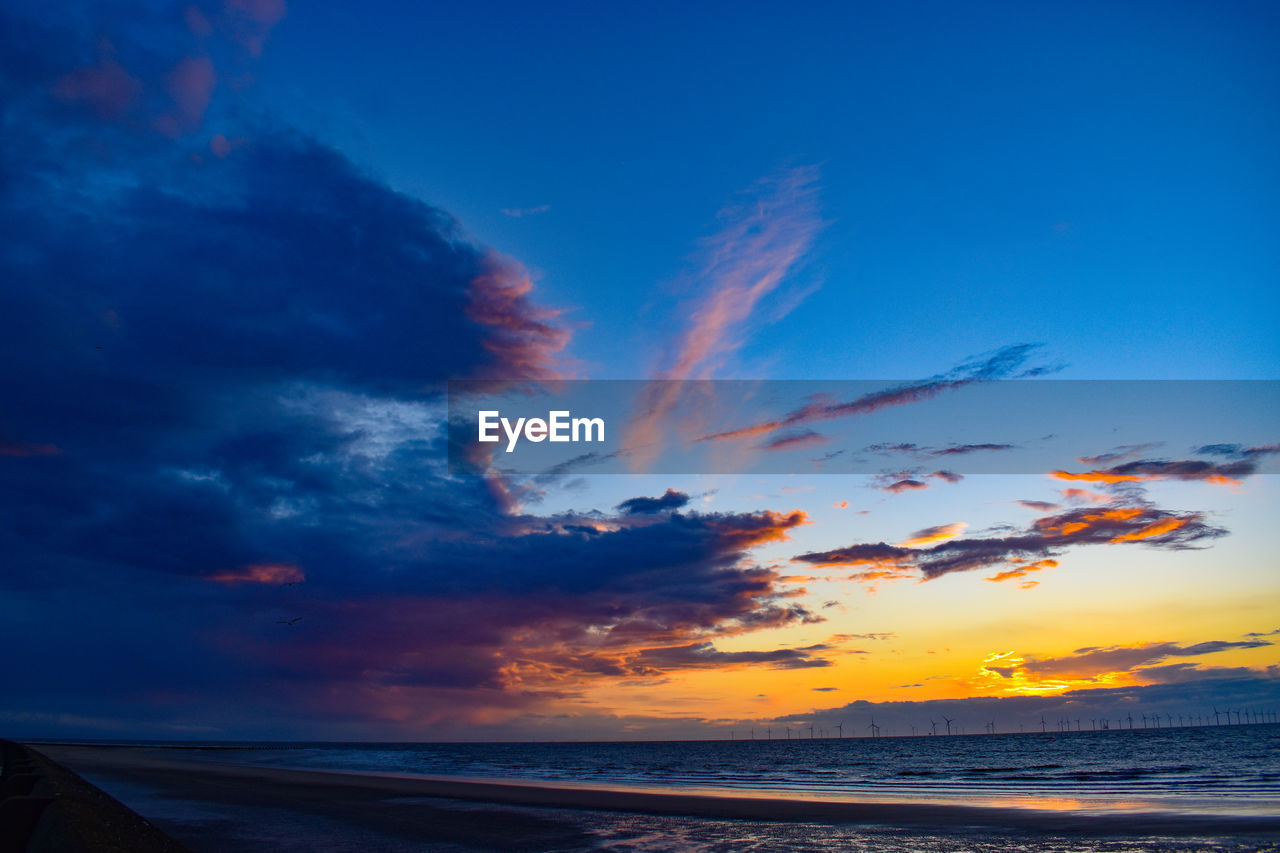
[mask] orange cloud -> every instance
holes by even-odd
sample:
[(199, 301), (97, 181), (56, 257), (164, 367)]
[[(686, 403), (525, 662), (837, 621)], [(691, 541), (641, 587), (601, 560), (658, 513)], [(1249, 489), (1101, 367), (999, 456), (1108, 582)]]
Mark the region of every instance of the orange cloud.
[(1085, 489), (1075, 488), (1068, 488), (1059, 490), (1063, 497), (1068, 501), (1076, 503), (1083, 503), (1087, 502), (1098, 503), (1107, 503), (1113, 499), (1109, 496), (1105, 495)]
[[(1026, 577), (1029, 573), (1059, 566), (1058, 561), (1053, 559), (1044, 559), (1024, 564), (1014, 569), (1001, 572), (984, 580), (998, 582)], [(1023, 588), (1030, 588), (1038, 585), (1038, 581), (1028, 581), (1020, 585)]]
[(1225, 535), (1226, 531), (1207, 524), (1202, 513), (1173, 513), (1151, 506), (1102, 508), (1079, 508), (1039, 519), (1023, 530), (1002, 531), (1001, 535), (940, 541), (914, 548), (880, 542), (864, 542), (826, 551), (800, 554), (791, 559), (798, 562), (822, 566), (866, 566), (903, 572), (918, 571), (921, 580), (930, 580), (949, 573), (989, 568), (1013, 563), (1025, 569), (1022, 560), (1044, 560), (1058, 557), (1064, 548), (1085, 545), (1138, 543), (1153, 548), (1177, 549)]
[(224, 570), (208, 576), (207, 580), (218, 583), (233, 585), (248, 583), (275, 586), (304, 582), (306, 575), (294, 564), (275, 563), (247, 564), (235, 569)]
[(1188, 519), (1175, 517), (1161, 520), (1139, 530), (1113, 537), (1110, 542), (1124, 542), (1137, 541), (1162, 535), (1179, 529), (1187, 524)]
[(1260, 458), (1280, 451), (1270, 446), (1244, 449), (1232, 446), (1212, 445), (1199, 450), (1203, 453), (1238, 457), (1228, 461), (1208, 461), (1200, 459), (1143, 459), (1127, 462), (1110, 468), (1079, 473), (1055, 471), (1050, 474), (1058, 479), (1105, 483), (1109, 484), (1129, 482), (1170, 479), (1184, 481), (1199, 481), (1219, 485), (1237, 486), (1241, 479), (1256, 473)]
[(954, 538), (962, 533), (969, 526), (964, 521), (955, 523), (936, 526), (917, 531), (898, 544), (902, 547), (917, 547)]
[[(1122, 507), (1103, 511), (1070, 515), (1071, 520), (1058, 524), (1051, 523), (1063, 516), (1038, 520), (1034, 526), (1038, 532), (1065, 537), (1088, 530), (1103, 522), (1125, 522), (1143, 515), (1147, 510), (1141, 507)], [(1131, 541), (1123, 538), (1114, 538), (1109, 541)], [(1183, 526), (1180, 524), (1171, 529)]]
[(1075, 481), (1096, 482), (1111, 484), (1115, 483), (1140, 481), (1154, 478), (1135, 475), (1117, 474), (1098, 470), (1080, 473), (1073, 473), (1060, 470), (1051, 471), (1051, 476), (1061, 480)]
[(732, 543), (737, 548), (745, 549), (756, 545), (774, 542), (786, 541), (789, 537), (788, 531), (793, 528), (811, 523), (805, 511), (796, 510), (786, 513), (765, 510), (760, 512), (734, 518), (732, 525), (712, 520), (707, 526), (725, 535), (725, 541)]

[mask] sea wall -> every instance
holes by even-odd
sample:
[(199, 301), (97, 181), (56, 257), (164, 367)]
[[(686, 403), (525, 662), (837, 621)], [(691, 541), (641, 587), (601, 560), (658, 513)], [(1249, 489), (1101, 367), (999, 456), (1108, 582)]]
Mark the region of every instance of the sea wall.
[(121, 803), (31, 747), (9, 741), (0, 741), (0, 759), (4, 762), (0, 776), (0, 853), (186, 853), (186, 849)]

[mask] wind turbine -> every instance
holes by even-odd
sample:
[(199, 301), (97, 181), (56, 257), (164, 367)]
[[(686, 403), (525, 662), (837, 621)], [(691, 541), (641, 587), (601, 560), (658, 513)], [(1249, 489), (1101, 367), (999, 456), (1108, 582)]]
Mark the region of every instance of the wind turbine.
[(951, 733), (951, 725), (953, 721), (952, 719), (949, 719), (944, 716), (944, 720), (946, 725), (947, 733), (949, 736)]
[(936, 721), (930, 720), (931, 724), (931, 734), (936, 736), (937, 732), (936, 733), (936, 728), (938, 724)]

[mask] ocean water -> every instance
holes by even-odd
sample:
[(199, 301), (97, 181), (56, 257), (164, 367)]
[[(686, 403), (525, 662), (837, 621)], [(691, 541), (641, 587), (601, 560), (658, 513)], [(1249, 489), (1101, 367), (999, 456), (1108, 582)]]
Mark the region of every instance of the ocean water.
[(187, 755), (222, 761), (297, 768), (641, 789), (730, 793), (737, 796), (776, 796), (868, 801), (914, 801), (1088, 811), (1146, 810), (1222, 814), (1280, 814), (1280, 724), (1064, 733), (823, 739), (594, 743), (332, 743), (219, 745), (213, 749), (193, 749)]

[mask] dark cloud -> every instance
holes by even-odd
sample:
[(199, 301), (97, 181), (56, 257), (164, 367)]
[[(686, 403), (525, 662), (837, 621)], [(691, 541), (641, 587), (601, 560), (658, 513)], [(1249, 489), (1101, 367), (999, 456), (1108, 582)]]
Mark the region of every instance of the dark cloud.
[(1016, 444), (978, 443), (974, 444), (953, 445), (946, 447), (929, 450), (929, 455), (938, 456), (965, 455), (977, 452), (1005, 451), (1017, 449)]
[(761, 449), (768, 450), (784, 450), (816, 446), (825, 444), (829, 441), (828, 437), (812, 430), (802, 430), (780, 436), (760, 445)]
[(945, 469), (926, 473), (921, 467), (903, 470), (891, 471), (882, 471), (871, 479), (870, 487), (894, 494), (910, 491), (917, 491), (927, 489), (932, 485), (928, 480), (938, 480), (951, 484), (962, 482), (965, 476)]
[[(1192, 547), (1225, 534), (1225, 530), (1210, 525), (1201, 513), (1176, 513), (1145, 505), (1074, 509), (1038, 519), (1029, 527), (1009, 535), (955, 539), (925, 548), (914, 548), (883, 543), (860, 543), (843, 548), (798, 555), (795, 560), (821, 566), (851, 566), (888, 571), (899, 577), (917, 575), (923, 580), (930, 580), (952, 572), (976, 570), (1053, 557), (1069, 547), (1092, 544), (1139, 544), (1162, 549), (1182, 549)], [(885, 577), (876, 573), (870, 579)]]
[(691, 500), (687, 494), (668, 488), (662, 496), (656, 498), (638, 497), (627, 500), (618, 505), (617, 509), (626, 514), (651, 514), (666, 510), (673, 510), (685, 506)]
[[(163, 48), (188, 30), (178, 9), (174, 21), (146, 20), (100, 37), (71, 25), (0, 19), (0, 93), (7, 125), (0, 139), (0, 354), (0, 511), (1, 586), (32, 621), (0, 625), (4, 645), (28, 648), (32, 623), (55, 637), (20, 667), (22, 678), (0, 689), (0, 707), (229, 725), (241, 717), (416, 720), (510, 712), (572, 691), (583, 679), (736, 660), (710, 646), (715, 638), (817, 619), (747, 554), (805, 521), (803, 513), (676, 513), (689, 499), (679, 492), (622, 502), (623, 514), (528, 515), (538, 488), (479, 467), (484, 476), (455, 476), (448, 471), (443, 382), (454, 377), (492, 377), (515, 383), (552, 378), (568, 334), (517, 263), (470, 241), (448, 213), (390, 189), (317, 140), (266, 120), (235, 119), (201, 63), (181, 65), (186, 47)], [(261, 47), (268, 23), (213, 14), (205, 22), (245, 51)], [(763, 655), (757, 662), (779, 666), (823, 666), (813, 649)]]
[(1048, 512), (1057, 510), (1061, 508), (1059, 504), (1044, 501), (1032, 500), (1020, 500), (1016, 503), (1029, 509), (1041, 512)]
[(1103, 465), (1132, 458), (1144, 452), (1161, 446), (1164, 442), (1150, 442), (1141, 444), (1121, 445), (1109, 451), (1092, 456), (1079, 457), (1080, 462), (1089, 465)]
[(1145, 674), (1149, 665), (1159, 663), (1169, 658), (1202, 656), (1232, 649), (1256, 648), (1273, 645), (1265, 640), (1246, 641), (1209, 641), (1188, 645), (1166, 642), (1130, 646), (1090, 647), (1078, 649), (1070, 655), (1048, 658), (1029, 658), (1017, 668), (1036, 677), (1052, 676), (1076, 678), (1094, 678), (1102, 674), (1135, 671)]
[[(1145, 481), (1167, 479), (1208, 482), (1217, 484), (1234, 485), (1257, 472), (1260, 464), (1266, 456), (1280, 453), (1280, 444), (1245, 448), (1235, 444), (1202, 445), (1196, 452), (1205, 455), (1226, 457), (1234, 461), (1218, 462), (1195, 459), (1174, 460), (1162, 459), (1139, 459), (1110, 467), (1083, 472), (1054, 471), (1053, 476), (1063, 480), (1095, 482), (1107, 485), (1121, 485)], [(1108, 455), (1102, 457), (1089, 457), (1081, 459), (1089, 465)], [(1135, 446), (1144, 448), (1150, 445)]]
[(1255, 459), (1265, 456), (1280, 453), (1280, 443), (1268, 445), (1247, 447), (1239, 444), (1217, 444), (1205, 445), (1197, 448), (1193, 451), (1199, 455), (1213, 455), (1241, 459)]
[(812, 657), (812, 651), (796, 649), (781, 649), (766, 651), (741, 651), (727, 652), (718, 650), (710, 643), (698, 643), (683, 646), (643, 650), (630, 661), (632, 666), (657, 672), (672, 669), (722, 668), (744, 665), (761, 665), (781, 669), (799, 669), (831, 666), (830, 660)]

